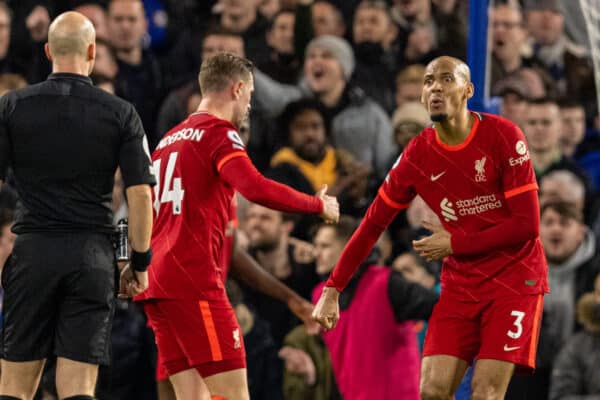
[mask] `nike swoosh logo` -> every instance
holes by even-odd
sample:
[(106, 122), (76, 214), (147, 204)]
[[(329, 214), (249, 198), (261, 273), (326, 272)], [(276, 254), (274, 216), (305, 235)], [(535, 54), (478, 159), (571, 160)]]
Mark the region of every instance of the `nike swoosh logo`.
[(441, 173), (437, 175), (433, 175), (433, 173), (430, 177), (430, 178), (432, 182), (437, 180), (442, 176), (444, 175), (446, 171), (445, 171), (441, 172)]
[(504, 351), (507, 352), (513, 351), (516, 350), (520, 348), (520, 346), (510, 347), (509, 346), (505, 344), (504, 347)]

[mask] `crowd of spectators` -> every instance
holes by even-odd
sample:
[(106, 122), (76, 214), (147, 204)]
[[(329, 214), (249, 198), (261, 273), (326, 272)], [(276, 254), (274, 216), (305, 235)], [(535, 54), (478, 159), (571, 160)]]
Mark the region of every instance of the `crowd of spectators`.
[[(466, 59), (468, 24), (468, 0), (6, 0), (0, 2), (0, 94), (45, 80), (51, 69), (43, 51), (50, 21), (61, 12), (75, 9), (92, 20), (97, 32), (97, 58), (91, 77), (96, 85), (132, 103), (140, 114), (152, 149), (166, 132), (195, 110), (201, 99), (197, 76), (201, 62), (222, 50), (251, 59), (255, 66), (252, 108), (248, 124), (238, 127), (253, 161), (261, 173), (310, 194), (325, 184), (339, 200), (343, 217), (338, 226), (319, 226), (313, 218), (287, 215), (239, 200), (237, 240), (266, 270), (309, 300), (318, 299), (323, 282), (396, 158), (411, 139), (431, 122), (420, 100), (424, 66), (440, 54)], [(600, 122), (590, 48), (576, 0), (495, 0), (489, 10), (490, 45), (490, 92), (500, 100), (499, 112), (523, 129), (540, 188), (541, 218), (540, 232), (549, 266), (551, 293), (546, 296), (535, 374), (512, 378), (507, 399), (554, 400), (600, 395), (600, 200)], [(231, 279), (227, 286), (246, 341), (251, 399), (262, 400), (391, 398), (418, 399), (419, 354), (428, 316), (439, 293), (439, 264), (426, 262), (411, 251), (411, 240), (426, 233), (421, 221), (435, 220), (436, 214), (418, 197), (382, 237), (341, 298), (342, 319), (335, 331), (309, 336), (300, 321), (283, 305)], [(133, 304), (119, 299), (113, 331), (113, 365), (101, 370), (97, 393), (98, 399), (169, 399), (154, 383), (155, 347), (142, 312)], [(9, 230), (17, 200), (9, 186), (0, 191), (0, 265), (8, 258), (15, 237)], [(121, 180), (117, 174), (113, 199), (115, 222), (128, 214)], [(52, 361), (48, 363), (38, 398), (53, 399)], [(457, 396), (469, 396), (467, 381)]]

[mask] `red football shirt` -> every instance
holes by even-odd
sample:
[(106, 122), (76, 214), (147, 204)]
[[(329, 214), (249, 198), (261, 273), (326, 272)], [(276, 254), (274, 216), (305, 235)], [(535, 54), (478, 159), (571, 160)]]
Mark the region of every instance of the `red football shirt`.
[[(388, 205), (399, 209), (407, 207), (415, 195), (419, 194), (440, 219), (446, 230), (453, 234), (464, 234), (473, 242), (477, 242), (477, 232), (495, 225), (510, 217), (506, 204), (506, 199), (525, 192), (538, 189), (524, 134), (510, 121), (493, 115), (473, 113), (476, 118), (470, 133), (464, 142), (455, 146), (449, 146), (440, 141), (434, 128), (429, 127), (411, 141), (394, 166), (379, 191), (379, 195)], [(466, 256), (452, 255), (444, 260), (441, 279), (443, 292), (460, 296), (468, 300), (477, 300), (507, 293), (518, 294), (540, 294), (548, 291), (546, 262), (539, 237), (514, 246), (496, 249), (487, 253)]]
[(148, 270), (149, 287), (137, 300), (156, 298), (189, 299), (219, 299), (224, 295), (221, 263), (226, 232), (230, 218), (231, 206), (234, 189), (219, 177), (219, 170), (227, 161), (235, 157), (247, 156), (243, 143), (232, 124), (205, 113), (195, 113), (167, 133), (159, 143), (152, 156), (154, 171), (159, 183), (154, 188), (154, 208), (155, 214), (151, 245), (153, 250), (153, 260)]

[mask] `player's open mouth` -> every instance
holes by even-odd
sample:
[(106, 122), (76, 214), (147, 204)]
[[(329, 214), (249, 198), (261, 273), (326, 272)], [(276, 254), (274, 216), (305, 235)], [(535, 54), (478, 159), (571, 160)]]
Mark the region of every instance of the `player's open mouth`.
[(433, 107), (439, 107), (443, 105), (443, 100), (441, 99), (434, 99), (430, 100), (430, 106)]
[(494, 41), (494, 46), (498, 48), (500, 48), (504, 47), (505, 43), (505, 41), (501, 39), (498, 39)]

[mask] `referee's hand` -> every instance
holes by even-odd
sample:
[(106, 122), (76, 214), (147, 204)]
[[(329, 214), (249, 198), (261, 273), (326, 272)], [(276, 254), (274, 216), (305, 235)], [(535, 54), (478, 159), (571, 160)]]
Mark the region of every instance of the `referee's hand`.
[(148, 281), (147, 272), (139, 272), (132, 270), (129, 263), (121, 270), (120, 277), (120, 288), (118, 297), (123, 299), (126, 298), (130, 298), (140, 294), (147, 289), (148, 285)]

